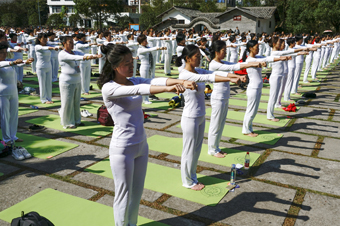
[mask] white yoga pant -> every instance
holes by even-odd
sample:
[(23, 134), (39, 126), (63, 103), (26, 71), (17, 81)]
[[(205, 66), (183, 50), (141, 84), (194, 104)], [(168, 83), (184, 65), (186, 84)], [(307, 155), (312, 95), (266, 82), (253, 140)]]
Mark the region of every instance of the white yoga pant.
[(102, 72), (102, 70), (104, 66), (106, 59), (106, 57), (102, 57), (98, 59), (99, 61), (99, 67), (98, 65), (99, 74), (103, 73)]
[(89, 93), (89, 89), (91, 80), (91, 63), (89, 61), (85, 62), (81, 61), (80, 65), (81, 83), (81, 92), (84, 93)]
[(165, 50), (162, 50), (161, 53), (161, 63), (164, 63), (165, 59), (165, 53), (166, 55)]
[(247, 93), (247, 106), (243, 122), (242, 134), (248, 134), (253, 132), (252, 123), (257, 113), (260, 102), (260, 100), (262, 92), (262, 88), (247, 88), (246, 95)]
[(275, 107), (280, 107), (282, 106), (281, 101), (283, 93), (285, 89), (287, 79), (287, 75), (289, 74), (285, 73), (281, 76), (281, 83), (280, 88), (276, 102)]
[(286, 101), (290, 100), (290, 96), (294, 80), (295, 67), (289, 67), (288, 65), (288, 72), (287, 76), (286, 83), (284, 91), (284, 100)]
[(171, 60), (172, 54), (166, 53), (165, 52), (164, 63), (164, 73), (166, 74), (170, 74), (171, 72)]
[(230, 50), (231, 49), (227, 48), (226, 61), (230, 62), (230, 57), (231, 53), (230, 55)]
[(323, 49), (322, 48), (320, 60), (318, 68), (318, 71), (322, 69), (322, 65), (324, 56), (325, 54), (325, 50)]
[(111, 144), (110, 147), (110, 162), (115, 188), (115, 194), (113, 207), (114, 211), (115, 226), (136, 226), (137, 222), (139, 206), (143, 191), (148, 159), (148, 145), (146, 139), (140, 143), (134, 145), (123, 147), (116, 147)]
[(52, 82), (54, 82), (58, 80), (58, 74), (59, 66), (58, 57), (54, 57), (56, 58), (51, 58), (52, 70)]
[(61, 119), (61, 125), (65, 128), (67, 128), (71, 126), (76, 126), (76, 125), (81, 123), (80, 105), (81, 87), (81, 83), (70, 84), (64, 83), (59, 83), (60, 92), (61, 104), (61, 108), (59, 112)]
[(274, 109), (280, 92), (282, 79), (283, 75), (273, 75), (273, 73), (270, 77), (269, 81), (270, 87), (270, 92), (268, 104), (267, 109), (267, 119), (274, 119)]
[(306, 58), (306, 62), (305, 60), (306, 63), (304, 75), (303, 82), (308, 82), (308, 75), (310, 71), (313, 58), (311, 56), (310, 58)]
[(183, 136), (183, 147), (181, 159), (181, 171), (182, 183), (184, 187), (189, 188), (193, 187), (198, 183), (196, 171), (197, 167), (198, 159), (200, 155), (204, 136), (205, 124), (205, 115), (197, 118), (191, 118), (182, 116), (181, 121), (181, 125)]
[(328, 63), (327, 62), (329, 58), (329, 49), (325, 50), (324, 56), (322, 64), (322, 68), (326, 67)]
[(37, 67), (36, 70), (39, 83), (40, 99), (42, 103), (45, 103), (47, 101), (52, 101), (52, 72), (51, 68), (43, 68)]
[(237, 55), (231, 54), (230, 59), (230, 61), (228, 62), (237, 63), (238, 56)]
[(23, 76), (24, 78), (23, 71), (23, 67), (14, 67), (17, 77), (17, 80), (21, 82), (23, 81)]
[(35, 50), (30, 50), (29, 54), (29, 58), (34, 58), (34, 60), (31, 64), (32, 69), (33, 73), (36, 73), (36, 62), (37, 58), (36, 60), (36, 54)]
[(211, 98), (211, 101), (210, 99), (212, 109), (210, 122), (208, 138), (208, 154), (213, 155), (214, 155), (220, 152), (219, 144), (221, 139), (222, 133), (224, 128), (228, 110), (229, 99), (215, 99)]
[(159, 50), (155, 52), (156, 58), (155, 64), (156, 63), (160, 63), (160, 59), (161, 51)]
[(137, 61), (135, 58), (133, 61), (133, 77), (137, 76), (136, 75), (137, 65)]
[(296, 63), (296, 69), (295, 67), (294, 77), (291, 93), (297, 93), (298, 88), (299, 84), (300, 77), (302, 70), (303, 66), (303, 62), (301, 63)]
[(319, 53), (318, 55), (314, 55), (313, 60), (312, 68), (311, 72), (311, 76), (313, 80), (316, 79), (316, 74), (320, 63), (320, 59), (321, 57)]
[[(96, 47), (91, 47), (91, 53), (92, 55), (96, 55), (97, 53), (97, 47), (95, 46)], [(91, 62), (92, 64), (96, 64), (96, 59), (92, 59)]]
[(14, 94), (16, 95), (10, 95), (0, 96), (0, 112), (1, 122), (2, 140), (7, 143), (7, 142), (12, 141), (12, 142), (18, 139), (16, 136), (18, 124), (18, 94)]
[[(150, 65), (143, 65), (143, 63), (140, 67), (139, 71), (140, 73), (140, 77), (149, 79), (150, 77), (151, 79), (150, 69)], [(143, 101), (145, 102), (149, 101), (149, 96), (147, 95), (143, 95)]]

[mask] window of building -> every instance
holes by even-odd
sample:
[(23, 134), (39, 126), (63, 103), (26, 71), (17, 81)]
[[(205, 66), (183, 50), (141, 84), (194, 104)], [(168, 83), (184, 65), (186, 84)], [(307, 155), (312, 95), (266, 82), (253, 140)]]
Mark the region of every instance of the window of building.
[(185, 22), (185, 20), (178, 20), (178, 24), (184, 24)]
[(74, 13), (75, 11), (73, 6), (67, 6), (67, 13)]
[(52, 6), (52, 13), (60, 13), (61, 11), (61, 6)]
[(272, 24), (270, 20), (269, 22), (269, 27), (270, 29)]
[(262, 26), (260, 24), (260, 20), (258, 20), (258, 27)]

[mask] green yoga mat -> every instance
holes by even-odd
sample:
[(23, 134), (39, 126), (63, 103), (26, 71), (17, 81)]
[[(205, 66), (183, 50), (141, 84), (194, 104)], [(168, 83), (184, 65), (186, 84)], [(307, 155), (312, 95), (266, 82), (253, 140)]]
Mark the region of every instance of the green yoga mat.
[[(180, 170), (148, 162), (148, 166), (145, 181), (145, 188), (151, 190), (162, 193), (164, 193), (187, 200), (205, 205), (215, 206), (228, 192), (227, 185), (228, 187), (228, 181), (223, 180), (216, 178), (198, 174), (197, 175), (198, 180), (206, 186), (203, 190), (199, 191), (195, 191), (191, 189), (184, 188), (182, 185), (181, 176), (181, 172)], [(84, 170), (86, 171), (103, 176), (109, 178), (113, 178), (111, 169), (109, 159), (106, 159)]]
[(19, 94), (19, 103), (27, 104), (36, 106), (41, 107), (48, 108), (52, 107), (59, 106), (61, 105), (61, 101), (52, 98), (53, 104), (45, 104), (41, 103), (40, 98), (39, 96), (33, 96), (21, 94)]
[(101, 97), (102, 95), (102, 93), (101, 92), (93, 91), (88, 92), (91, 94), (87, 95), (82, 94), (81, 97), (88, 99), (87, 98)]
[(39, 111), (31, 108), (19, 107), (18, 115), (20, 116), (23, 115), (35, 112)]
[[(275, 117), (281, 120), (277, 122), (275, 122), (268, 120), (267, 121), (267, 116), (262, 114), (256, 114), (255, 118), (253, 121), (254, 123), (258, 123), (262, 124), (271, 125), (279, 127), (283, 127), (291, 120), (286, 117)], [(229, 118), (230, 119), (236, 120), (243, 121), (245, 113), (246, 112), (238, 111), (228, 110), (227, 118), (227, 122)], [(207, 108), (206, 110), (206, 114), (207, 116), (211, 116), (211, 112), (212, 110), (211, 108)]]
[(97, 114), (97, 112), (98, 108), (102, 105), (96, 104), (86, 104), (88, 105), (84, 105), (80, 106), (80, 109), (83, 110), (88, 110), (89, 112), (93, 114)]
[(39, 90), (39, 85), (37, 84), (23, 83), (23, 86), (26, 87), (31, 87), (36, 89)]
[(174, 97), (178, 95), (175, 93), (160, 93), (155, 95), (158, 96), (156, 97), (167, 99), (172, 99), (170, 98)]
[[(42, 137), (21, 133), (17, 133), (17, 137), (24, 140), (24, 142), (16, 143), (16, 146), (21, 146), (25, 148), (31, 154), (35, 157), (42, 159), (51, 158), (65, 152), (70, 150), (78, 146), (78, 145), (70, 143)], [(0, 132), (1, 136), (2, 136), (1, 130)]]
[[(113, 225), (114, 223), (113, 208), (99, 203), (98, 203), (67, 194), (50, 188), (48, 188), (28, 198), (1, 212), (0, 213), (0, 219), (10, 223), (13, 218), (21, 217), (21, 211), (27, 212), (35, 211), (48, 219), (56, 226), (95, 226)], [(147, 219), (139, 216), (138, 219), (138, 225), (151, 226), (167, 226), (165, 224)]]
[(24, 76), (23, 81), (34, 81), (38, 82), (38, 78), (36, 77), (25, 77)]
[[(238, 93), (240, 94), (233, 95), (232, 98), (234, 98), (247, 99), (247, 97), (246, 93)], [(269, 96), (267, 95), (262, 95), (261, 97), (261, 101), (269, 101)], [(289, 101), (285, 101), (282, 97), (281, 102), (287, 102)], [(292, 99), (294, 100), (299, 98), (293, 97)]]
[[(150, 150), (156, 151), (180, 157), (182, 154), (183, 141), (182, 138), (174, 138), (157, 135), (148, 138), (148, 144)], [(199, 158), (200, 161), (206, 162), (223, 166), (231, 167), (232, 164), (244, 164), (246, 152), (241, 151), (233, 149), (225, 148), (221, 148), (222, 151), (228, 153), (225, 158), (217, 158), (207, 154), (208, 146), (207, 144), (202, 144), (202, 151)], [(250, 153), (250, 165), (251, 167), (260, 156), (260, 154), (254, 153)]]
[[(247, 107), (247, 100), (231, 99), (233, 98), (229, 99), (229, 106), (238, 106)], [(259, 107), (259, 109), (266, 110), (267, 110), (267, 107), (268, 103), (264, 103), (260, 102)], [(274, 109), (279, 111), (286, 112), (283, 109), (279, 108), (276, 108)], [(297, 110), (301, 108), (300, 107), (296, 107)], [(288, 103), (287, 104), (288, 106)]]
[(55, 87), (53, 88), (52, 89), (52, 93), (56, 93), (60, 94), (60, 91), (59, 87)]
[(144, 108), (155, 109), (167, 110), (171, 109), (171, 108), (168, 103), (168, 101), (152, 101), (151, 100), (152, 104), (145, 104), (143, 103), (142, 105)]
[[(254, 131), (254, 133), (260, 134), (256, 137), (251, 137), (244, 135), (243, 135), (241, 126), (233, 126), (228, 124), (227, 126), (226, 124), (222, 133), (222, 136), (226, 137), (235, 138), (243, 140), (245, 140), (257, 143), (263, 143), (271, 145), (275, 145), (279, 139), (284, 136), (282, 134), (278, 134), (265, 131)], [(206, 121), (205, 128), (205, 133), (209, 134), (209, 129), (210, 123)], [(177, 127), (181, 127), (180, 123)]]
[(172, 76), (168, 76), (163, 73), (155, 73), (156, 78), (157, 77), (161, 77), (174, 78), (178, 78), (179, 77), (178, 73), (177, 75), (172, 74)]
[(30, 123), (44, 126), (50, 128), (81, 135), (96, 138), (108, 135), (108, 134), (112, 133), (113, 127), (109, 126), (103, 126), (97, 123), (90, 122), (86, 121), (81, 121), (86, 125), (84, 126), (80, 126), (74, 129), (64, 129), (60, 124), (60, 117), (57, 115), (48, 115), (46, 116), (40, 117), (28, 120), (27, 122)]
[(0, 173), (0, 177), (4, 175), (1, 171)]

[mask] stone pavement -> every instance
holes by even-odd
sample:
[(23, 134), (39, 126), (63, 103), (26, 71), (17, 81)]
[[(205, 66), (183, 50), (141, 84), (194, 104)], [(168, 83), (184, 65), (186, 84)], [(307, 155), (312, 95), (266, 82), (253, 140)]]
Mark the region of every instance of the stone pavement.
[[(316, 99), (310, 100), (295, 113), (276, 111), (277, 116), (290, 116), (295, 117), (284, 127), (253, 123), (257, 130), (277, 131), (284, 136), (274, 145), (253, 142), (227, 137), (222, 138), (221, 146), (261, 154), (249, 172), (237, 177), (237, 183), (241, 187), (229, 192), (216, 206), (206, 206), (166, 194), (145, 189), (142, 198), (139, 215), (160, 222), (176, 226), (230, 225), (234, 226), (241, 225), (339, 225), (338, 219), (340, 203), (340, 190), (339, 186), (340, 176), (340, 107), (339, 103), (340, 91), (340, 67), (335, 67), (320, 84)], [(111, 135), (97, 138), (73, 134), (54, 129), (47, 129), (41, 132), (33, 132), (32, 135), (78, 144), (80, 146), (49, 159), (34, 158), (23, 161), (16, 161), (10, 156), (0, 159), (0, 212), (47, 188), (52, 188), (68, 194), (106, 205), (112, 206), (114, 195), (114, 184), (112, 179), (89, 173), (85, 169), (108, 157), (108, 151)], [(181, 130), (176, 126), (180, 123), (182, 109), (167, 110), (153, 109), (151, 104), (145, 111), (157, 115), (148, 119), (144, 125), (148, 136), (158, 135), (181, 138)], [(199, 161), (198, 173), (229, 180), (230, 166), (223, 166)], [(180, 157), (150, 150), (150, 162), (174, 168), (180, 168)], [(35, 112), (19, 116), (19, 132), (29, 133), (27, 120), (49, 114), (57, 114), (57, 108), (46, 109), (42, 108)], [(227, 120), (226, 128), (230, 125), (241, 126), (243, 120)], [(102, 104), (101, 98), (91, 98), (81, 105), (92, 103)], [(233, 86), (232, 95), (243, 91)], [(242, 107), (230, 106), (230, 109), (244, 111)], [(97, 115), (83, 120), (95, 122)], [(9, 224), (0, 219), (0, 226)], [(207, 150), (202, 150), (201, 155), (206, 155)], [(266, 111), (260, 109), (258, 114), (262, 114)], [(206, 106), (211, 105), (207, 99)], [(206, 137), (203, 143), (208, 143)], [(211, 118), (207, 117), (207, 123)]]

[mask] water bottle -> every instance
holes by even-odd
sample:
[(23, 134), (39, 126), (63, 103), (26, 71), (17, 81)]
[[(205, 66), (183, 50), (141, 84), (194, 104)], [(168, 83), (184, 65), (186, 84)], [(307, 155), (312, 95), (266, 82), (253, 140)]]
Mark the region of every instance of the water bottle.
[(33, 109), (38, 109), (38, 107), (33, 105), (31, 105), (29, 106)]
[(232, 164), (231, 173), (230, 179), (230, 183), (231, 185), (235, 185), (236, 177), (236, 168), (235, 164)]
[(245, 169), (249, 169), (250, 160), (250, 156), (248, 151), (245, 156), (244, 170)]

